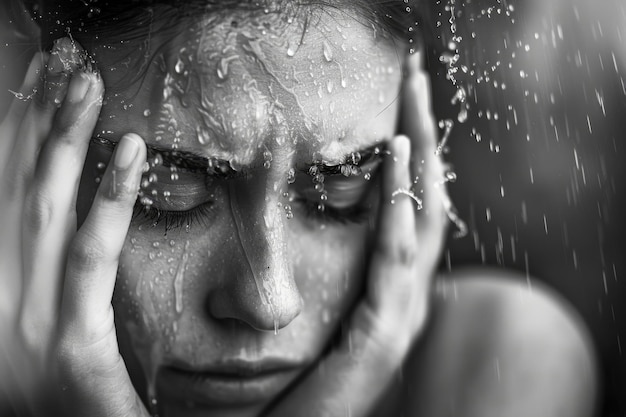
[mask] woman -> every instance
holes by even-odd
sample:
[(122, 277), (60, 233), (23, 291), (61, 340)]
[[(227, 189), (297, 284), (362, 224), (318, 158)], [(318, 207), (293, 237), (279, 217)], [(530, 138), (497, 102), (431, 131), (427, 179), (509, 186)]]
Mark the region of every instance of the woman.
[[(1, 127), (3, 239), (0, 248), (6, 292), (19, 292), (19, 302), (4, 303), (5, 330), (16, 328), (16, 340), (6, 344), (6, 371), (18, 387), (7, 395), (27, 394), (23, 413), (50, 413), (50, 401), (66, 414), (98, 416), (295, 415), (508, 415), (590, 415), (594, 406), (595, 364), (587, 336), (574, 315), (555, 297), (536, 287), (531, 290), (502, 274), (479, 270), (434, 278), (446, 226), (445, 169), (439, 155), (424, 54), (414, 15), (418, 6), (403, 2), (222, 2), (194, 1), (78, 2), (59, 0), (39, 4), (44, 45), (57, 38), (51, 51), (34, 57), (19, 94)], [(55, 398), (38, 403), (42, 391)], [(18, 369), (8, 362), (25, 361)]]

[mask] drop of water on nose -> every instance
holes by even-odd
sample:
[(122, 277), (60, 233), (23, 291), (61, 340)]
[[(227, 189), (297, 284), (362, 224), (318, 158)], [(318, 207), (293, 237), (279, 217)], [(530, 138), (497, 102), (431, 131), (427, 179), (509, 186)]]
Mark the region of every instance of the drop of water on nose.
[(299, 40), (298, 42), (292, 41), (290, 41), (288, 45), (287, 52), (287, 56), (291, 57), (295, 56), (295, 55), (298, 50), (300, 45)]

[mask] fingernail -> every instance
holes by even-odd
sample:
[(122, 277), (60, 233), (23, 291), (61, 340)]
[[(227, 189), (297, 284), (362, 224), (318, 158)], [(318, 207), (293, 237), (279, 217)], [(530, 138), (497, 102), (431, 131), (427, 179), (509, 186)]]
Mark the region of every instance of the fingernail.
[(417, 73), (421, 70), (422, 66), (422, 53), (419, 49), (407, 55), (406, 61), (406, 65), (407, 75), (412, 75)]
[(82, 72), (77, 72), (72, 75), (67, 95), (67, 99), (71, 103), (78, 103), (84, 99), (88, 91), (91, 84), (91, 78), (86, 74)]
[(53, 48), (51, 52), (46, 66), (47, 74), (52, 75), (57, 75), (62, 73), (64, 69), (63, 63), (59, 55), (59, 51)]
[(66, 37), (55, 40), (51, 53), (51, 59), (49, 63), (49, 69), (55, 73), (66, 72), (70, 73), (79, 68), (84, 68), (84, 55), (81, 48), (71, 39)]
[(115, 155), (114, 160), (114, 164), (116, 168), (121, 169), (128, 169), (136, 157), (138, 153), (139, 147), (139, 140), (142, 140), (136, 135), (132, 134), (128, 134), (123, 136), (117, 146)]
[(403, 135), (399, 135), (395, 137), (392, 146), (392, 155), (395, 161), (397, 161), (403, 165), (408, 165), (410, 158), (410, 140), (407, 136)]

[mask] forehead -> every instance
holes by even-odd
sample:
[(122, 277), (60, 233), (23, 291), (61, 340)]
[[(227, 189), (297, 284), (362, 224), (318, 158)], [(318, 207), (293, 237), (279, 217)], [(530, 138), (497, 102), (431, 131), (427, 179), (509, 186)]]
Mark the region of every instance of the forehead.
[(98, 129), (115, 137), (128, 131), (140, 133), (148, 143), (191, 151), (198, 154), (248, 164), (264, 151), (279, 147), (291, 147), (306, 158), (318, 152), (330, 159), (392, 135), (397, 111), (397, 94), (401, 76), (399, 56), (390, 39), (380, 38), (380, 31), (357, 22), (344, 12), (329, 10), (316, 14), (298, 15), (239, 10), (209, 14), (193, 19), (179, 19), (166, 31), (153, 30), (141, 45), (143, 54), (134, 54), (136, 62), (120, 60), (121, 56), (131, 56), (126, 49), (136, 49), (138, 44), (105, 45), (96, 52), (107, 88), (106, 102)]

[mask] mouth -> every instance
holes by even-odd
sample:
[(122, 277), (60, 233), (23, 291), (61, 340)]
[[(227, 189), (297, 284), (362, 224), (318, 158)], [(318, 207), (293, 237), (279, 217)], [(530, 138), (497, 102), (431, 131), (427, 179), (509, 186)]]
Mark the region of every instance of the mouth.
[(303, 368), (302, 365), (275, 360), (249, 361), (234, 360), (224, 361), (214, 365), (194, 367), (183, 364), (176, 364), (164, 367), (160, 370), (157, 382), (160, 396), (189, 403), (217, 406), (236, 406), (249, 405), (267, 402), (280, 394), (298, 375)]

